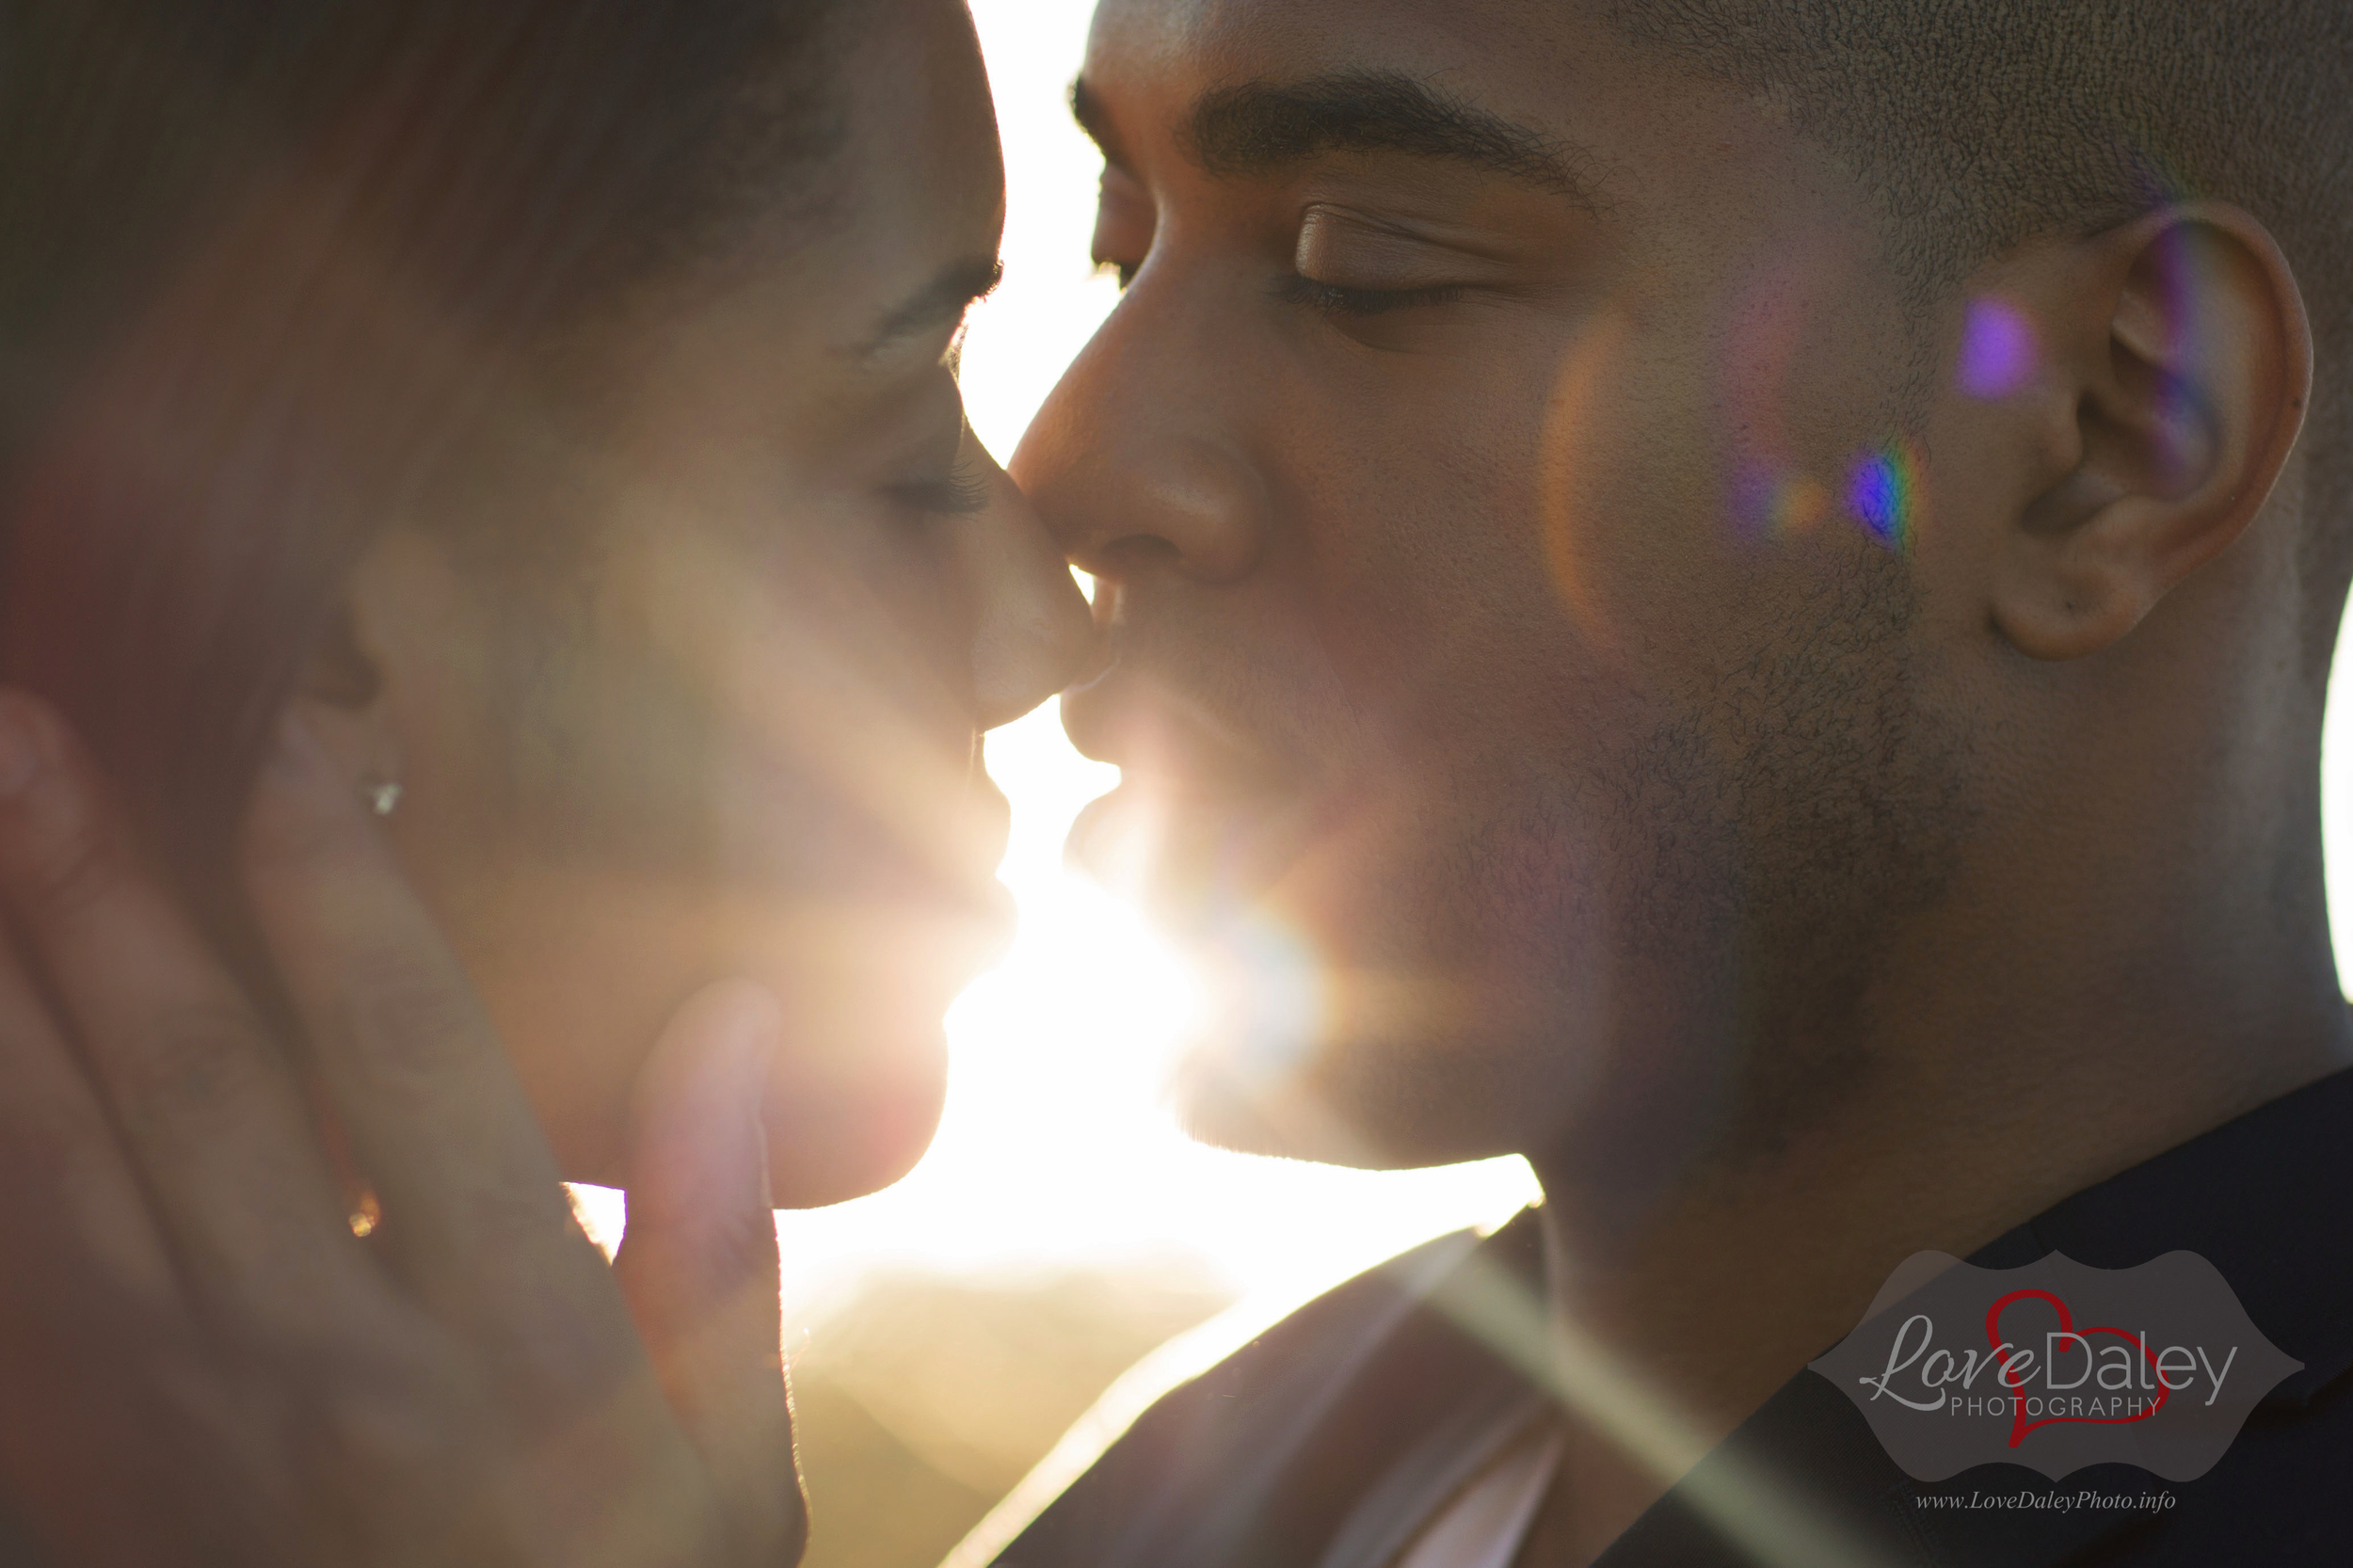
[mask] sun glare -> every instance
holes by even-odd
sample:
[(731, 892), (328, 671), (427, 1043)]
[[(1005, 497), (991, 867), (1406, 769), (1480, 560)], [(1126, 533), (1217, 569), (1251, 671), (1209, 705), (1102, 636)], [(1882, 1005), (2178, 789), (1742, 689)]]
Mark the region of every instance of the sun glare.
[[(1001, 874), (1020, 903), (1020, 931), (1005, 960), (968, 990), (950, 1014), (951, 1090), (940, 1133), (925, 1160), (893, 1190), (831, 1209), (780, 1216), (789, 1303), (806, 1321), (875, 1268), (911, 1266), (988, 1275), (1094, 1263), (1193, 1266), (1257, 1303), (1302, 1297), (1434, 1233), (1500, 1220), (1533, 1195), (1533, 1182), (1519, 1160), (1411, 1173), (1368, 1173), (1216, 1152), (1187, 1140), (1160, 1102), (1160, 1086), (1199, 1002), (1184, 964), (1124, 904), (1062, 863), (1062, 842), (1079, 808), (1117, 782), (1117, 772), (1074, 752), (1051, 705), (989, 737), (988, 766), (1015, 806), (1014, 834)], [(1093, 0), (979, 0), (974, 8), (1000, 108), (1009, 190), (1003, 285), (972, 317), (961, 372), (974, 428), (1000, 458), (1008, 458), (1038, 404), (1118, 296), (1114, 281), (1095, 272), (1087, 257), (1099, 161), (1066, 110)]]
[[(939, 1135), (919, 1168), (889, 1191), (828, 1209), (779, 1215), (788, 1312), (808, 1323), (878, 1269), (916, 1268), (990, 1277), (1094, 1264), (1195, 1271), (1260, 1314), (1308, 1295), (1426, 1238), (1465, 1225), (1497, 1224), (1535, 1195), (1533, 1178), (1516, 1159), (1419, 1172), (1374, 1173), (1226, 1153), (1192, 1143), (1160, 1102), (1163, 1080), (1200, 1001), (1184, 963), (1125, 904), (1063, 863), (1062, 843), (1079, 808), (1117, 783), (1117, 770), (1077, 755), (1052, 704), (988, 737), (988, 768), (1015, 807), (1012, 840), (1000, 874), (1019, 902), (1020, 930), (1005, 959), (963, 994), (948, 1016), (952, 1080)], [(961, 376), (974, 429), (1000, 459), (1008, 459), (1033, 412), (1118, 296), (1087, 258), (1099, 160), (1066, 109), (1093, 0), (980, 0), (973, 6), (998, 101), (1009, 186), (1003, 284), (973, 315), (963, 346)], [(577, 1202), (590, 1232), (611, 1244), (620, 1232), (619, 1194), (582, 1188)]]

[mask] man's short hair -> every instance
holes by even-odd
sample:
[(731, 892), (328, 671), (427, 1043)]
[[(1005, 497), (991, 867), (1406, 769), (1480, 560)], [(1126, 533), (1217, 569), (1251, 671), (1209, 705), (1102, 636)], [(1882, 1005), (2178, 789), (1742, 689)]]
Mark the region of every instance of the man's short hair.
[(2303, 563), (2311, 674), (2325, 677), (2353, 557), (2353, 4), (2335, 0), (1612, 0), (1612, 20), (1625, 36), (1774, 104), (1858, 173), (1884, 207), (1908, 300), (1923, 313), (1977, 264), (2041, 232), (2095, 232), (2169, 200), (2202, 196), (2241, 204), (2273, 231), (2297, 272), (2313, 325), (2317, 381), (2305, 439), (2310, 450)]

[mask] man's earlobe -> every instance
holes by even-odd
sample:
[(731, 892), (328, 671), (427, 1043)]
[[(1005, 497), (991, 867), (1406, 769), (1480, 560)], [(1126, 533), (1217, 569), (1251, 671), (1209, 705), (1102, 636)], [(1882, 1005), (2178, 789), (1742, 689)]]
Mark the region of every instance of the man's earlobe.
[(2056, 350), (2043, 391), (2053, 418), (2073, 427), (2052, 432), (2073, 464), (2025, 504), (2000, 553), (1991, 605), (1996, 628), (2023, 653), (2057, 661), (2094, 654), (2128, 634), (2172, 589), (2243, 534), (2270, 492), (2298, 432), (2313, 378), (2310, 331), (2299, 292), (2275, 240), (2249, 214), (2227, 205), (2185, 202), (2085, 240), (2066, 261), (2067, 289), (2049, 302), (2062, 317), (2048, 337)]

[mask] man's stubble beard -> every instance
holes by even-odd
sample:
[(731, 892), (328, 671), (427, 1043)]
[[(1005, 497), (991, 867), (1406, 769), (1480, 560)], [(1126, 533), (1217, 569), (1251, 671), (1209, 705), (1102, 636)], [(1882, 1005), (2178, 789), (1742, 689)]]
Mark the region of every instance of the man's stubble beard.
[[(1736, 1171), (1776, 1157), (1809, 1128), (1891, 1066), (1874, 1047), (1873, 996), (1908, 925), (1945, 898), (1977, 814), (1971, 780), (1972, 723), (1936, 695), (1931, 655), (1918, 641), (1919, 588), (1901, 556), (1868, 545), (1791, 603), (1754, 658), (1725, 683), (1712, 720), (1718, 734), (1733, 737), (1728, 764), (1671, 792), (1685, 821), (1709, 824), (1683, 855), (1663, 843), (1648, 885), (1649, 930), (1714, 1005), (1708, 1034), (1687, 1045), (1716, 1063), (1725, 1089), (1696, 1164)], [(1708, 938), (1675, 942), (1673, 929)]]
[[(1930, 699), (1915, 585), (1901, 556), (1866, 543), (1821, 570), (1763, 624), (1753, 657), (1727, 674), (1656, 705), (1638, 740), (1580, 759), (1518, 801), (1367, 877), (1358, 908), (1410, 911), (1407, 922), (1368, 936), (1401, 972), (1472, 976), (1431, 983), (1456, 1011), (1440, 1026), (1414, 1008), (1415, 1028), (1383, 1028), (1379, 1010), (1317, 1043), (1278, 1097), (1220, 1083), (1214, 1042), (1178, 1100), (1194, 1136), (1224, 1146), (1371, 1165), (1421, 1165), (1509, 1153), (1527, 1154), (1548, 1181), (1587, 1190), (1603, 1209), (1641, 1211), (1698, 1176), (1732, 1174), (1772, 1158), (1884, 1068), (1870, 1047), (1870, 995), (1906, 922), (1943, 898), (1972, 821), (1969, 725)], [(1466, 776), (1459, 798), (1481, 799)]]

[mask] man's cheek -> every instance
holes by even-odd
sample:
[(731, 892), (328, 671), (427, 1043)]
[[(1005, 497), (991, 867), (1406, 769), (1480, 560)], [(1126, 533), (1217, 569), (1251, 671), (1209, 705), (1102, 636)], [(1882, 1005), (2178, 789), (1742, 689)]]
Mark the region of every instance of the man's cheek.
[[(1201, 1097), (1238, 1100), (1278, 1129), (1277, 1148), (1351, 1162), (1467, 1157), (1495, 1152), (1497, 1128), (1520, 1116), (1557, 1121), (1559, 1099), (1593, 1093), (1609, 1064), (1597, 1056), (1558, 1048), (1602, 1035), (1597, 1011), (1609, 1004), (1609, 941), (1588, 892), (1601, 881), (1585, 835), (1561, 831), (1556, 814), (1520, 800), (1399, 800), (1361, 811), (1322, 840), (1245, 920), (1224, 929), (1204, 968), (1211, 1000), (1204, 1046), (1191, 1066)], [(1537, 1082), (1467, 1096), (1476, 1106), (1438, 1128), (1415, 1086), (1444, 1079), (1459, 1091), (1534, 1061), (1549, 1062)], [(1338, 1147), (1326, 1112), (1368, 1146)]]
[(1263, 922), (1289, 934), (1346, 985), (1361, 987), (1385, 1006), (1402, 1002), (1395, 988), (1428, 984), (1434, 987), (1423, 1006), (1450, 1006), (1460, 1000), (1450, 989), (1462, 976), (1491, 968), (1500, 943), (1559, 925), (1568, 899), (1592, 881), (1591, 833), (1581, 832), (1535, 765), (1493, 753), (1398, 761), (1331, 804), (1287, 870), (1256, 906)]

